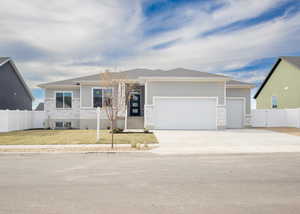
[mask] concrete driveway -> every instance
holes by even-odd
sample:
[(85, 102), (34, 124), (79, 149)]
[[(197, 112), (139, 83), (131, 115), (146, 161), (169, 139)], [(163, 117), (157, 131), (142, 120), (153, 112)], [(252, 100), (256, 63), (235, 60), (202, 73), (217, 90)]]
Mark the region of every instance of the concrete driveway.
[(300, 152), (300, 136), (292, 136), (287, 134), (275, 132), (267, 130), (255, 129), (227, 129), (229, 130), (207, 131), (192, 131), (164, 130), (154, 131), (157, 138), (160, 143), (160, 147), (151, 151), (154, 153), (159, 154), (208, 154), (213, 153), (217, 154), (236, 153), (266, 153), (289, 152)]

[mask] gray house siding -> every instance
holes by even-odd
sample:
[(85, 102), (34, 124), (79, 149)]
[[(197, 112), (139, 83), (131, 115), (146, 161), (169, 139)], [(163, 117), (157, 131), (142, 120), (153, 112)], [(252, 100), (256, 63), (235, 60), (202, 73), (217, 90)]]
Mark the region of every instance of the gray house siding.
[(4, 109), (15, 110), (17, 109), (22, 110), (32, 110), (32, 99), (28, 92), (19, 78), (14, 69), (10, 63), (5, 63), (4, 65), (0, 66), (0, 109)]
[(92, 107), (92, 90), (93, 86), (81, 86), (81, 107), (88, 108)]
[(221, 104), (220, 105), (224, 104), (224, 82), (148, 82), (146, 91), (147, 95), (147, 101), (146, 101), (148, 105), (153, 104), (153, 97), (156, 96), (191, 96), (214, 97), (218, 97), (218, 104)]
[(246, 114), (250, 114), (251, 112), (251, 89), (249, 88), (227, 88), (226, 91), (226, 96), (229, 97), (244, 97), (246, 100)]
[[(93, 103), (92, 98), (92, 89), (95, 88), (100, 88), (104, 86), (99, 85), (97, 86), (81, 86), (81, 107), (84, 108), (92, 108)], [(113, 88), (113, 90), (114, 96), (118, 96), (118, 88), (117, 86)]]

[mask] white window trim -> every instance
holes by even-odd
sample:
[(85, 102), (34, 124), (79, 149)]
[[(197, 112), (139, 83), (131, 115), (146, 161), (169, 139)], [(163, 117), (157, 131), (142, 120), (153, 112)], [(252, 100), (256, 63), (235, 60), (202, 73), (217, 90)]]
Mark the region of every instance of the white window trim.
[[(72, 109), (73, 107), (73, 91), (54, 91), (54, 96), (55, 104), (55, 108), (59, 110), (60, 109)], [(66, 108), (64, 105), (64, 97), (63, 100), (63, 107), (61, 108), (57, 108), (56, 105), (56, 94), (58, 93), (71, 93), (71, 108)]]
[[(96, 107), (94, 107), (94, 98), (93, 94), (94, 95), (93, 91), (95, 90), (93, 89), (103, 89), (101, 90), (106, 89), (112, 89), (112, 94), (114, 94), (114, 88), (112, 87), (92, 87), (91, 90), (91, 94), (92, 106), (90, 106), (94, 109), (96, 109)], [(102, 110), (103, 106), (104, 94), (102, 91), (102, 107), (100, 107)]]

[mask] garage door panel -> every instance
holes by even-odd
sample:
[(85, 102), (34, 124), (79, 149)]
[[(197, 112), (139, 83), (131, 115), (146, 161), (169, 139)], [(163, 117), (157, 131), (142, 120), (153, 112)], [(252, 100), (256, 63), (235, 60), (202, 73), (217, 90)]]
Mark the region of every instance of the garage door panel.
[(155, 101), (154, 112), (155, 129), (216, 129), (216, 99), (200, 98), (157, 98)]

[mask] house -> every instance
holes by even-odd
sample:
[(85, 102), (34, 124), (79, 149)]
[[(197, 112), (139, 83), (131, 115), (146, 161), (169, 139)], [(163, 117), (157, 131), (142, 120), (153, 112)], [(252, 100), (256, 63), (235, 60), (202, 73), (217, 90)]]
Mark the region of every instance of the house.
[(285, 56), (279, 58), (276, 62), (256, 93), (254, 97), (256, 100), (256, 109), (265, 109), (278, 108), (282, 109), (287, 108), (300, 108), (300, 56)]
[(32, 102), (34, 98), (30, 90), (23, 79), (21, 74), (18, 70), (12, 59), (8, 57), (0, 57), (0, 109), (5, 110), (5, 109), (12, 110), (32, 110)]
[[(191, 70), (180, 68), (170, 70), (162, 70), (136, 69), (119, 72), (113, 72), (114, 78), (118, 78), (121, 74), (126, 76), (127, 83), (124, 87), (134, 83), (137, 85), (130, 93), (131, 94), (126, 112), (119, 116), (117, 126), (121, 128), (134, 129), (142, 128), (159, 129), (202, 129), (213, 130), (227, 128), (241, 128), (250, 124), (250, 113), (251, 107), (250, 96), (250, 92), (254, 85), (247, 83), (238, 81), (226, 76)], [(96, 107), (101, 107), (106, 93), (113, 93), (118, 96), (118, 88), (106, 88), (101, 85), (100, 78), (100, 74), (59, 81), (38, 85), (45, 90), (45, 110), (47, 114), (48, 123), (58, 128), (70, 126), (74, 128), (87, 129), (96, 129)], [(107, 128), (110, 124), (106, 117), (105, 111), (101, 110), (101, 128)]]

